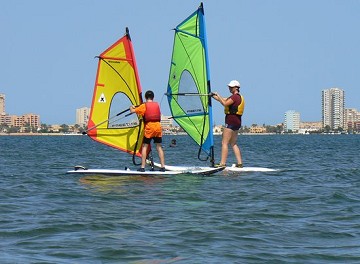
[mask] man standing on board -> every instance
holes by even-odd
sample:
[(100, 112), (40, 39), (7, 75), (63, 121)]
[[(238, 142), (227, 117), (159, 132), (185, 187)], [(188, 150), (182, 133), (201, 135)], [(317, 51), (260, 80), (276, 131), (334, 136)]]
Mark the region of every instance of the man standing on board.
[(164, 153), (161, 145), (162, 141), (162, 137), (161, 116), (160, 107), (158, 103), (153, 101), (154, 97), (153, 91), (149, 90), (145, 94), (145, 98), (146, 102), (137, 107), (133, 106), (135, 105), (130, 106), (130, 112), (135, 113), (142, 116), (145, 124), (145, 132), (144, 136), (142, 149), (141, 154), (141, 168), (137, 170), (144, 173), (149, 144), (153, 138), (159, 157), (161, 165), (160, 171), (165, 171), (165, 164)]
[(242, 116), (244, 110), (245, 102), (244, 98), (239, 92), (240, 87), (240, 83), (236, 80), (232, 80), (228, 85), (229, 91), (231, 93), (231, 97), (225, 98), (221, 97), (216, 91), (213, 95), (213, 98), (218, 101), (224, 106), (225, 118), (225, 127), (223, 131), (222, 138), (221, 160), (220, 163), (215, 165), (215, 167), (225, 167), (228, 154), (228, 145), (232, 146), (237, 162), (236, 167), (243, 168), (241, 151), (237, 144), (237, 138), (239, 130), (241, 126)]

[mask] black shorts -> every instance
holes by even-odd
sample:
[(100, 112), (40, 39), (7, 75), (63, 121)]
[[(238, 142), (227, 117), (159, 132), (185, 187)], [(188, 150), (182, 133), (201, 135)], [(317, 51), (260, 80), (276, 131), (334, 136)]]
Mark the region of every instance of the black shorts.
[(143, 142), (143, 143), (148, 144), (150, 144), (152, 139), (154, 140), (154, 143), (162, 143), (162, 137), (158, 137), (148, 138), (144, 137)]

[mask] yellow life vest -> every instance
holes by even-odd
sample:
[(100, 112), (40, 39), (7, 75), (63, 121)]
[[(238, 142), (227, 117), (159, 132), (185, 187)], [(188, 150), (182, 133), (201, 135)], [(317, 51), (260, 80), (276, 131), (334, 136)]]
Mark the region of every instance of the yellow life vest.
[(231, 114), (242, 115), (244, 111), (245, 103), (244, 97), (242, 95), (238, 94), (241, 98), (241, 101), (239, 105), (238, 106), (234, 106), (234, 104), (227, 106), (225, 106), (224, 113), (227, 114)]

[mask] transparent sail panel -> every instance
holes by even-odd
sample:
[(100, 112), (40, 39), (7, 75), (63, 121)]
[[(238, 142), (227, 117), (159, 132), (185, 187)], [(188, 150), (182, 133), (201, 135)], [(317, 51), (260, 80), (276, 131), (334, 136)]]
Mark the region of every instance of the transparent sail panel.
[(129, 115), (129, 111), (118, 116), (116, 115), (119, 113), (123, 112), (126, 108), (130, 107), (131, 103), (130, 100), (126, 94), (122, 93), (118, 93), (116, 94), (115, 94), (110, 105), (110, 112), (109, 112), (111, 119), (110, 119), (108, 124), (108, 128), (121, 128), (134, 127), (139, 125), (138, 117), (134, 114)]
[[(192, 115), (197, 114), (205, 112), (204, 111), (201, 100), (199, 96), (179, 96), (178, 98), (178, 102), (181, 107), (186, 114), (188, 115)], [(182, 73), (179, 84), (179, 93), (191, 93), (195, 94), (198, 93), (198, 90), (194, 80), (191, 74), (186, 70), (182, 72)]]

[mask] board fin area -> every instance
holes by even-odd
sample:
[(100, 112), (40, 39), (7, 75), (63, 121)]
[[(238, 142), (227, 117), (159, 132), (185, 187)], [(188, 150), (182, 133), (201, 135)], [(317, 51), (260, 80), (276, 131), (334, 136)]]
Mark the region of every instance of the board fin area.
[(75, 171), (80, 170), (87, 170), (87, 168), (83, 166), (79, 165), (75, 165), (74, 168)]

